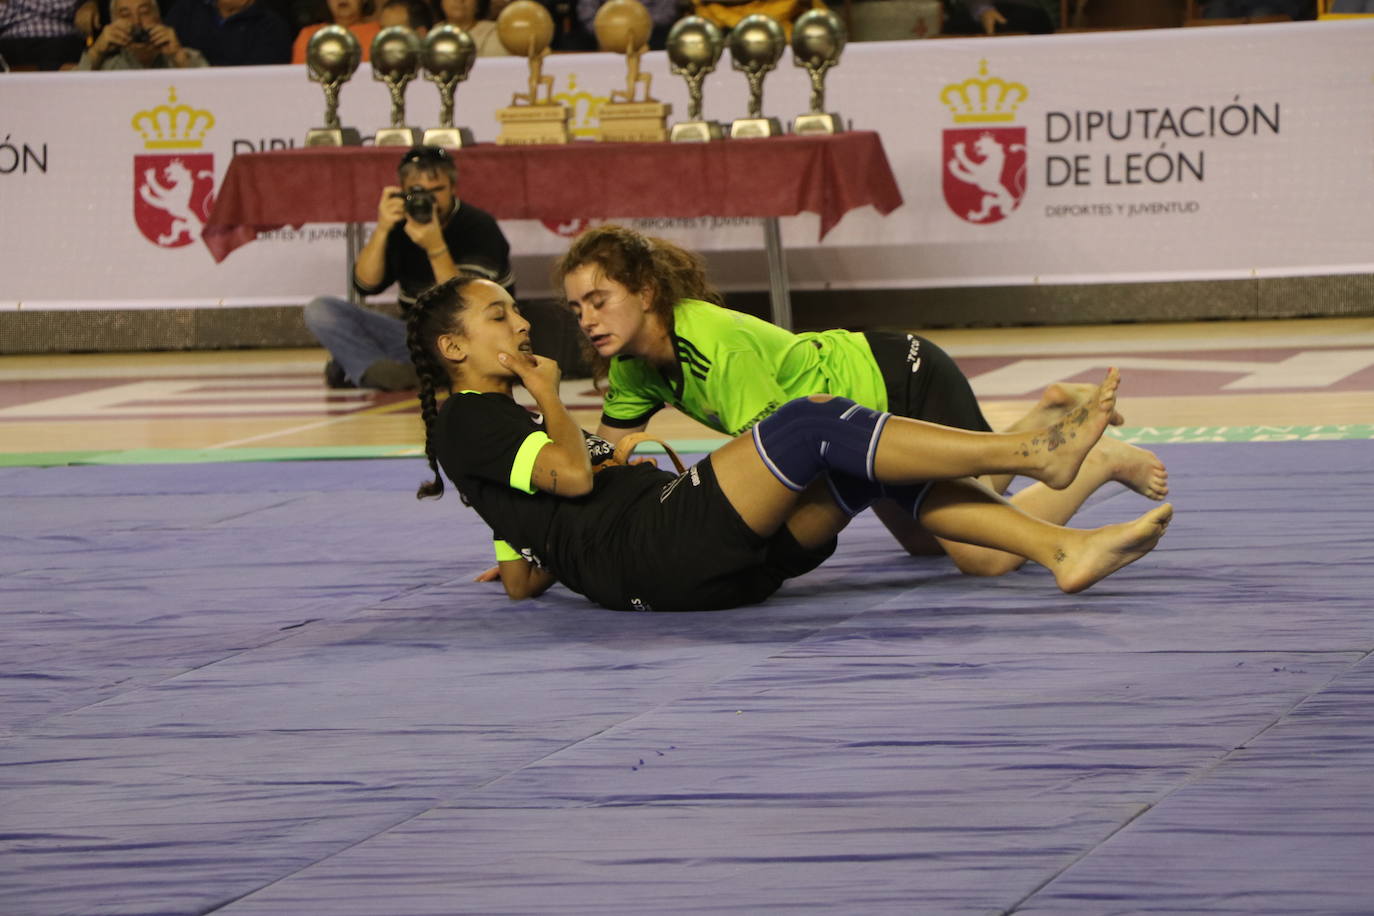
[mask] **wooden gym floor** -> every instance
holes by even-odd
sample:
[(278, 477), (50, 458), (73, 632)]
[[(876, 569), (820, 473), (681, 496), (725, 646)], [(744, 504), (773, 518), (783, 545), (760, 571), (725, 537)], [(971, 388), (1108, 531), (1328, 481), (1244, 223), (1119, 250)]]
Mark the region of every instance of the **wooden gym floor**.
[[(422, 437), (415, 398), (407, 394), (328, 390), (322, 383), (323, 352), (315, 349), (0, 357), (0, 462), (7, 464), (57, 464), (112, 457), (120, 462), (415, 454)], [(1221, 439), (1372, 438), (1374, 429), (1374, 317), (1302, 320), (922, 331), (954, 355), (971, 379), (992, 425), (1002, 426), (1030, 407), (1046, 384), (1057, 379), (1094, 380), (1108, 364), (1122, 368), (1123, 436), (1138, 441)], [(693, 449), (707, 448), (721, 437), (670, 410), (656, 417), (650, 431)], [(564, 382), (565, 398), (585, 428), (595, 428), (600, 396), (585, 379)]]

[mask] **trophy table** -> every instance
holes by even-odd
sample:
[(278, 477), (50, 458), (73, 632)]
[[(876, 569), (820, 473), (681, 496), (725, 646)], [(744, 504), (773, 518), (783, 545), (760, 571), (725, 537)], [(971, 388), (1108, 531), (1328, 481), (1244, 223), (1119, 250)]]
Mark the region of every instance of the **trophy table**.
[(309, 41), (306, 54), (308, 79), (322, 85), (326, 100), (325, 127), (308, 130), (305, 140), (305, 146), (357, 146), (362, 142), (357, 128), (341, 127), (337, 112), (339, 92), (343, 84), (351, 78), (361, 60), (361, 48), (356, 36), (342, 26), (330, 25), (317, 31)]
[(408, 27), (397, 25), (381, 30), (371, 44), (371, 60), (374, 79), (385, 82), (391, 95), (391, 126), (378, 131), (374, 140), (375, 146), (416, 146), (420, 141), (421, 134), (418, 127), (405, 126), (405, 107), (404, 96), (407, 86), (416, 76), (419, 69), (422, 46), (419, 37)]
[(763, 117), (762, 112), (763, 77), (775, 67), (787, 43), (784, 31), (776, 20), (764, 14), (751, 14), (739, 22), (730, 34), (729, 43), (733, 68), (745, 73), (750, 89), (748, 117), (732, 121), (730, 134), (731, 138), (753, 138), (774, 136), (783, 133), (777, 117)]
[[(598, 107), (599, 139), (609, 142), (661, 142), (668, 139), (666, 120), (672, 107), (654, 99), (650, 93), (651, 75), (640, 71), (640, 59), (647, 47), (652, 25), (651, 17), (640, 0), (610, 0), (596, 12), (594, 27), (601, 50), (625, 54), (627, 69), (626, 87), (624, 91), (612, 90), (610, 100)], [(643, 99), (636, 99), (641, 83), (643, 87)]]
[(526, 57), (529, 63), (528, 93), (514, 93), (511, 106), (497, 111), (496, 116), (502, 127), (496, 142), (501, 145), (564, 144), (570, 141), (569, 125), (572, 112), (567, 106), (552, 99), (553, 78), (542, 74), (542, 63), (553, 37), (554, 23), (547, 9), (535, 0), (514, 0), (500, 14), (497, 21), (498, 36), (503, 46), (513, 55)]
[(422, 60), (427, 79), (437, 84), (440, 97), (439, 127), (425, 130), (423, 141), (426, 146), (461, 147), (474, 145), (473, 134), (469, 128), (454, 126), (454, 96), (457, 84), (467, 79), (477, 55), (475, 43), (466, 31), (446, 23), (430, 31), (424, 40)]

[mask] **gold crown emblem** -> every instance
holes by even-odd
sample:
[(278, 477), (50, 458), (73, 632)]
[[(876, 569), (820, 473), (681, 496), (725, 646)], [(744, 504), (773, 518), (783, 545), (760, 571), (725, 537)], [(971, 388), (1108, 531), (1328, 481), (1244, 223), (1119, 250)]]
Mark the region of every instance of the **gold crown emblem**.
[(596, 120), (601, 104), (607, 101), (606, 97), (595, 96), (587, 90), (577, 91), (576, 77), (573, 73), (569, 78), (568, 91), (554, 94), (553, 99), (566, 105), (571, 111), (570, 132), (573, 136), (595, 138), (599, 136), (599, 128)]
[(149, 110), (143, 110), (136, 113), (131, 120), (131, 126), (142, 136), (145, 149), (197, 149), (201, 147), (205, 135), (215, 124), (214, 116), (208, 111), (177, 103), (175, 87), (169, 87), (168, 103)]
[(980, 63), (979, 77), (971, 77), (961, 82), (946, 85), (940, 95), (940, 100), (951, 109), (955, 123), (980, 123), (1014, 121), (1016, 108), (1029, 97), (1027, 86), (1017, 82), (1008, 82), (998, 77), (987, 77), (987, 61), (983, 59)]

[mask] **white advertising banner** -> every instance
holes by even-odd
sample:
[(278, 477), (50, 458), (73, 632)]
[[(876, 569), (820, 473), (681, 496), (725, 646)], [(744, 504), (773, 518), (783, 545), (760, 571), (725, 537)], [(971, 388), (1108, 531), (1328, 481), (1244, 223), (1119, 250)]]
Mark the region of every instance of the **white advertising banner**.
[[(822, 241), (814, 214), (782, 220), (791, 284), (797, 288), (875, 288), (1160, 280), (1374, 272), (1374, 22), (1346, 21), (1009, 38), (850, 44), (827, 80), (826, 108), (880, 134), (906, 203), (885, 218), (868, 208), (851, 213)], [(345, 290), (343, 226), (315, 225), (269, 233), (215, 264), (198, 235), (230, 159), (243, 152), (301, 146), (305, 131), (323, 121), (323, 94), (299, 66), (120, 73), (13, 74), (0, 77), (0, 309), (27, 309), (291, 304)], [(756, 220), (633, 220), (633, 224), (708, 251), (758, 250), (760, 257), (718, 278), (725, 288), (766, 285), (762, 235)], [(544, 64), (559, 96), (574, 106), (577, 133), (588, 136), (595, 107), (625, 82), (625, 61), (611, 54), (555, 55)], [(492, 113), (526, 87), (525, 63), (514, 59), (481, 59), (457, 94), (457, 121), (490, 143), (499, 128)], [(516, 220), (503, 224), (517, 256), (522, 293), (544, 293), (547, 263), (578, 227)], [(365, 64), (341, 92), (340, 120), (368, 134), (389, 123), (389, 96)], [(809, 81), (788, 55), (765, 81), (764, 112), (788, 120), (808, 107)], [(728, 66), (728, 54), (705, 84), (705, 116), (725, 122), (746, 115), (747, 81)], [(654, 94), (685, 116), (687, 91), (660, 52), (644, 57)], [(429, 127), (437, 122), (438, 97), (433, 85), (419, 79), (407, 89), (407, 123)]]

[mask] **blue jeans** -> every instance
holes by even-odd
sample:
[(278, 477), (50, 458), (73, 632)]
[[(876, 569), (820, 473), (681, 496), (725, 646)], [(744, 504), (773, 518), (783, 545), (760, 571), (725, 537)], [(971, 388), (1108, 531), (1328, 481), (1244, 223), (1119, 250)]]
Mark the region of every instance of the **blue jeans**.
[(349, 381), (360, 386), (364, 372), (378, 360), (386, 359), (409, 364), (410, 356), (406, 342), (406, 326), (401, 320), (351, 303), (343, 299), (330, 296), (319, 296), (304, 307), (304, 321), (319, 342), (340, 365)]

